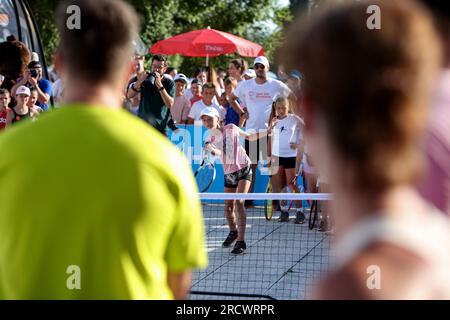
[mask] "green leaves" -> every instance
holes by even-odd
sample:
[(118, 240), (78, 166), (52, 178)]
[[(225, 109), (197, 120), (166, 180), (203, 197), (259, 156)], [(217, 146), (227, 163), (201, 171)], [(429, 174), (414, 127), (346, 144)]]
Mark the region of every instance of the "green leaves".
[[(148, 46), (158, 41), (180, 33), (198, 29), (206, 28), (207, 26), (243, 37), (263, 45), (270, 59), (274, 53), (276, 48), (282, 41), (282, 31), (285, 24), (292, 20), (292, 15), (289, 7), (281, 8), (277, 7), (278, 0), (152, 0), (127, 0), (136, 8), (142, 19), (141, 37)], [(54, 20), (54, 12), (59, 0), (30, 0), (29, 2), (39, 27), (46, 55), (47, 61), (51, 64), (53, 54), (58, 44), (59, 40)], [(169, 58), (171, 63), (189, 75), (194, 72), (195, 67), (203, 65), (205, 58), (191, 58), (174, 56)], [(235, 56), (229, 55), (211, 59), (214, 66), (227, 66), (227, 62)], [(276, 26), (274, 33), (268, 23), (271, 19)], [(307, 2), (307, 0), (298, 0), (293, 2)]]

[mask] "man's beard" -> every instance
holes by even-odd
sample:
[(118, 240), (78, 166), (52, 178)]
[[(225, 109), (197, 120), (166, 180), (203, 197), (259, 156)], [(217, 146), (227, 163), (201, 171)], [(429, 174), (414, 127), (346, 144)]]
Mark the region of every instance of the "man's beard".
[(257, 73), (256, 76), (257, 78), (265, 80), (266, 78), (267, 80), (267, 75), (265, 74), (262, 75)]

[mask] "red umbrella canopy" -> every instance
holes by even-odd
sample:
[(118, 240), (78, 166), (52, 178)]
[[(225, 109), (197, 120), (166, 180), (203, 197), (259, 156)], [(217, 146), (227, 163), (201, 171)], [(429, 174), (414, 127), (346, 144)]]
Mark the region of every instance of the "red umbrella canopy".
[(155, 54), (162, 54), (169, 55), (180, 54), (185, 56), (200, 57), (213, 57), (237, 52), (240, 55), (246, 57), (256, 57), (264, 54), (264, 50), (262, 46), (247, 40), (228, 33), (209, 28), (189, 32), (174, 36), (156, 43), (150, 48), (150, 53)]

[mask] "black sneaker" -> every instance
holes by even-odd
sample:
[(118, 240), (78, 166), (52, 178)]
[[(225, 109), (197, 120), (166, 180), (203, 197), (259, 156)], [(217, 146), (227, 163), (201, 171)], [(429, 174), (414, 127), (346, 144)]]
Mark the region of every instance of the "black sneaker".
[(230, 231), (230, 232), (227, 237), (225, 241), (224, 241), (222, 245), (223, 247), (227, 247), (231, 246), (232, 243), (236, 240), (238, 236), (238, 232), (236, 231)]
[(231, 252), (232, 254), (239, 255), (244, 254), (246, 249), (246, 245), (245, 241), (237, 241), (234, 246), (233, 250)]
[(281, 211), (281, 214), (278, 221), (281, 222), (288, 222), (289, 220), (289, 212), (285, 211)]
[(297, 224), (303, 224), (305, 222), (306, 218), (304, 213), (302, 213), (304, 212), (300, 210), (296, 212), (296, 217), (294, 223)]

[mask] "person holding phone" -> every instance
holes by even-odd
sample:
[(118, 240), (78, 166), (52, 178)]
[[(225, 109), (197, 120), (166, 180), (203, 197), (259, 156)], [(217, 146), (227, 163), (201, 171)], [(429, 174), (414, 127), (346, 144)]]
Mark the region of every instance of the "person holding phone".
[(43, 109), (44, 111), (48, 111), (51, 98), (53, 95), (53, 91), (52, 86), (49, 80), (43, 78), (42, 72), (42, 68), (41, 64), (37, 61), (31, 61), (28, 65), (28, 70), (24, 77), (19, 80), (13, 87), (11, 91), (11, 95), (15, 96), (17, 89), (21, 86), (25, 86), (29, 88), (36, 88), (38, 93), (38, 97), (36, 105)]

